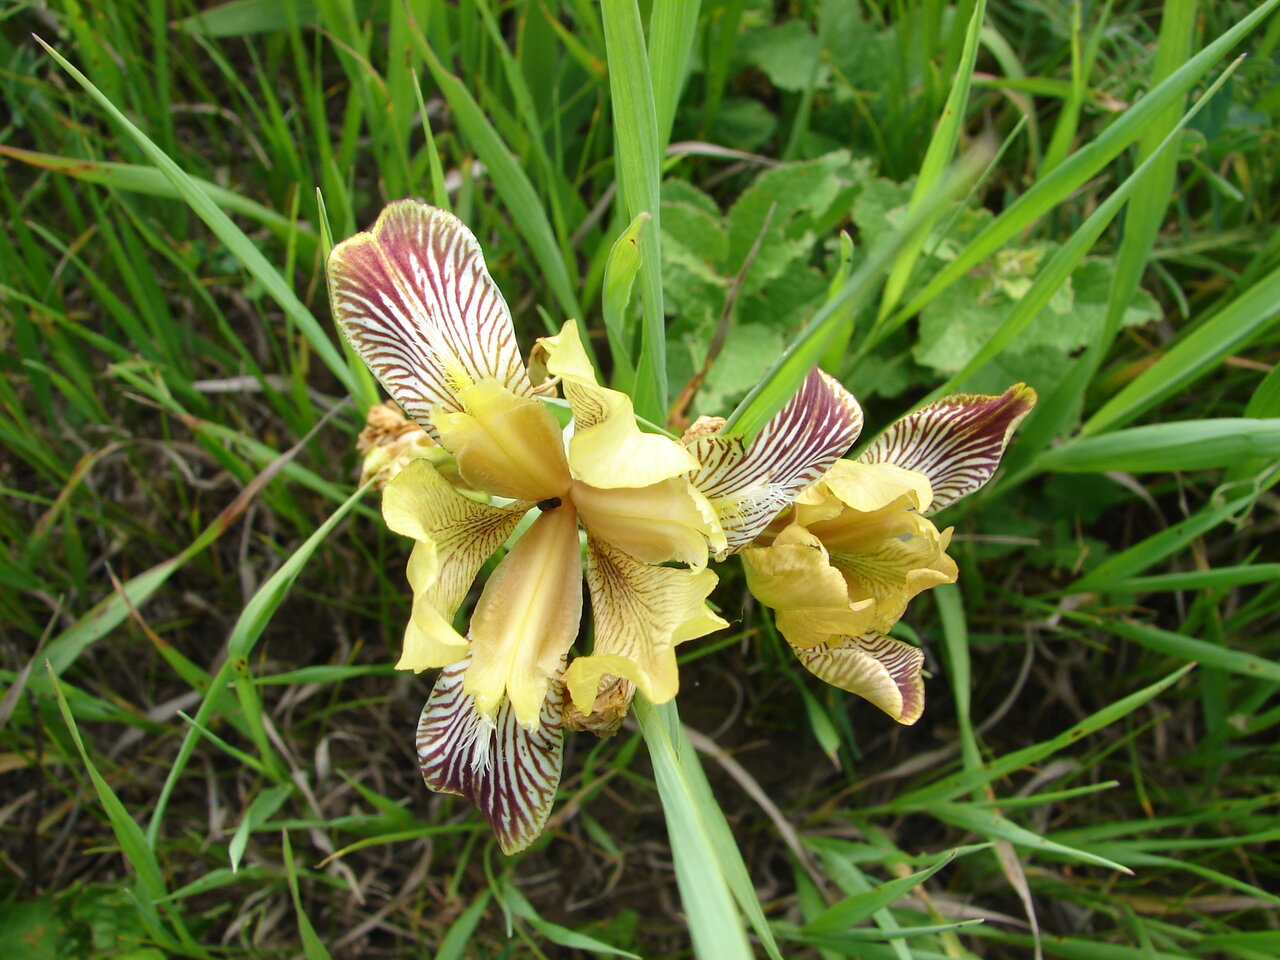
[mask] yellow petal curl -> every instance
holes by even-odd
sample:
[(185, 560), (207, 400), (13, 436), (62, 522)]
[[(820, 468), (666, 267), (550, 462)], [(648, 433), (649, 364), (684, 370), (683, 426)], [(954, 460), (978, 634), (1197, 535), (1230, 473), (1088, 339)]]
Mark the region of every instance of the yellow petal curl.
[(866, 597), (851, 603), (845, 578), (830, 563), (827, 551), (819, 539), (800, 526), (793, 524), (781, 532), (770, 546), (745, 550), (742, 555), (749, 589), (759, 601), (775, 610), (775, 625), (793, 647), (806, 648), (825, 643), (840, 634), (861, 634), (869, 629), (876, 616), (874, 600)]
[(662, 563), (674, 560), (699, 568), (706, 567), (708, 553), (707, 540), (713, 533), (715, 520), (707, 516), (687, 479), (683, 477), (673, 477), (644, 487), (632, 488), (596, 488), (575, 480), (572, 489), (572, 500), (589, 532), (597, 539), (608, 542), (638, 560), (647, 563)]
[(642, 487), (695, 470), (699, 465), (695, 457), (676, 442), (660, 435), (642, 432), (637, 425), (632, 401), (626, 394), (600, 386), (581, 342), (575, 321), (568, 321), (557, 336), (539, 339), (534, 359), (551, 374), (561, 378), (565, 395), (574, 414), (574, 431), (569, 443), (569, 463), (574, 478), (596, 488)]
[(561, 496), (568, 490), (569, 478), (560, 428), (551, 412), (538, 399), (516, 396), (495, 380), (485, 380), (456, 391), (465, 411), (437, 412), (433, 417), (433, 423), (440, 436), (440, 442), (455, 458), (459, 472), (465, 481), (476, 489), (498, 496), (533, 502)]

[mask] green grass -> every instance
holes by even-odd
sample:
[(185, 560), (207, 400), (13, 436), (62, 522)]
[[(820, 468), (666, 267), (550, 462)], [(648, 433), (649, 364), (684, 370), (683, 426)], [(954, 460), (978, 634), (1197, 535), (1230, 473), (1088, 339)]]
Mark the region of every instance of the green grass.
[[(27, 957), (683, 956), (944, 957), (1262, 958), (1276, 954), (1280, 589), (1276, 574), (1280, 329), (1280, 20), (1275, 3), (949, 3), (585, 2), (229, 3), (195, 17), (193, 3), (47, 1), (0, 10), (0, 210), (0, 541), (0, 936)], [(714, 598), (732, 629), (684, 647), (679, 709), (638, 706), (636, 721), (611, 740), (574, 737), (547, 838), (506, 860), (472, 811), (421, 786), (411, 736), (431, 679), (392, 671), (407, 610), (404, 543), (382, 527), (375, 495), (356, 490), (354, 440), (376, 386), (331, 329), (322, 266), (328, 244), (370, 224), (383, 203), (406, 195), (446, 204), (476, 230), (524, 345), (574, 316), (605, 373), (653, 424), (709, 412), (752, 434), (818, 357), (860, 397), (873, 433), (930, 396), (1030, 382), (1041, 395), (995, 483), (951, 512), (960, 583), (917, 599), (900, 630), (927, 650), (929, 707), (909, 729), (807, 676), (728, 563)]]

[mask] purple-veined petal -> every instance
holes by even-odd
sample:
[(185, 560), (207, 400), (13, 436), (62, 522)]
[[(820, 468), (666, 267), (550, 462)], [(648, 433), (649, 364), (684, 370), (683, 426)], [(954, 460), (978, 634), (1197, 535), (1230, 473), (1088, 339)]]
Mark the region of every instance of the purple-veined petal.
[(439, 408), (447, 412), (461, 409), (457, 389), (491, 378), (519, 396), (533, 393), (520, 356), (508, 307), (488, 273), (479, 244), (469, 229), (454, 215), (414, 200), (401, 200), (386, 206), (370, 232), (356, 234), (333, 249), (327, 263), (332, 308), (339, 327), (356, 351), (396, 401), (438, 439), (430, 415)]
[(888, 463), (924, 474), (932, 484), (933, 500), (927, 513), (933, 513), (978, 490), (992, 477), (1016, 427), (1035, 405), (1037, 393), (1025, 384), (1016, 384), (1000, 395), (957, 394), (945, 397), (893, 423), (858, 459), (865, 463)]
[(565, 683), (580, 713), (590, 713), (603, 677), (622, 677), (636, 684), (653, 703), (665, 703), (678, 691), (678, 672), (674, 648), (682, 642), (704, 636), (729, 624), (710, 610), (705, 601), (718, 580), (710, 569), (695, 570), (656, 566), (638, 561), (616, 545), (589, 534), (587, 552), (586, 577), (591, 598), (595, 634), (592, 655), (575, 658), (565, 675)]
[(902, 724), (913, 725), (922, 714), (924, 706), (924, 689), (921, 673), (923, 654), (919, 648), (889, 637), (873, 633), (867, 635), (841, 637), (830, 643), (794, 651), (801, 662), (819, 678), (839, 688), (863, 697)]
[(723, 526), (729, 553), (737, 552), (750, 543), (801, 490), (818, 480), (855, 442), (862, 428), (862, 410), (854, 397), (836, 380), (815, 367), (801, 387), (746, 448), (737, 438), (715, 434), (699, 436), (689, 442), (689, 449), (701, 464), (691, 483), (710, 500)]
[(491, 719), (482, 717), (475, 708), (474, 699), (463, 692), (463, 676), (470, 661), (469, 657), (443, 669), (423, 710), (417, 730), (416, 745), (424, 780), (431, 790), (461, 796), (473, 803), (489, 822), (504, 854), (521, 851), (541, 835), (552, 807), (561, 774), (563, 687), (558, 681), (551, 683), (535, 729), (530, 731), (518, 722), (509, 702), (504, 703)]

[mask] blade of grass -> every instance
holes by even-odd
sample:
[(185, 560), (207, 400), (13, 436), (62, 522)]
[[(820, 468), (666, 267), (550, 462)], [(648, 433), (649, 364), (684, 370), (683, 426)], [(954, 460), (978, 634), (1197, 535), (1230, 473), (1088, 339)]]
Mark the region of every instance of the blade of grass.
[(278, 304), (322, 360), (349, 392), (366, 406), (377, 402), (377, 396), (364, 396), (361, 384), (325, 332), (279, 272), (275, 269), (248, 236), (243, 233), (205, 191), (121, 112), (90, 80), (51, 46), (35, 37), (44, 49), (89, 95), (139, 147), (156, 168), (163, 173), (190, 207)]
[[(944, 108), (933, 133), (913, 189), (909, 209), (914, 209), (941, 182), (952, 162), (963, 127), (986, 6), (985, 0), (979, 0), (975, 4), (967, 27), (961, 59)], [(877, 326), (899, 302), (935, 219), (931, 215), (899, 251), (886, 279), (876, 321)], [(933, 208), (935, 213), (943, 213), (942, 208)]]
[(641, 260), (639, 278), (643, 320), (633, 396), (636, 414), (658, 423), (665, 423), (668, 401), (665, 318), (664, 314), (660, 246), (660, 182), (662, 150), (649, 63), (637, 0), (603, 0), (601, 10), (607, 54), (611, 101), (617, 145), (615, 154), (616, 174), (623, 213), (629, 222), (646, 212), (653, 222), (639, 237)]
[[(753, 956), (720, 859), (729, 852), (717, 849), (718, 833), (707, 823), (707, 817), (724, 817), (717, 807), (703, 807), (698, 788), (689, 782), (687, 766), (694, 750), (680, 734), (678, 714), (671, 703), (656, 708), (637, 694), (634, 709), (653, 762), (654, 774), (667, 824), (678, 883), (695, 954), (703, 960), (731, 960)], [(776, 957), (776, 945), (770, 955)]]
[(1280, 418), (1258, 419), (1241, 417), (1208, 419), (1148, 425), (1077, 439), (1042, 455), (1036, 462), (1041, 469), (1058, 472), (1094, 472), (1119, 471), (1133, 473), (1165, 472), (1223, 468), (1254, 458), (1280, 459)]
[(1280, 5), (1280, 0), (1266, 0), (1146, 94), (1090, 143), (1074, 153), (1032, 187), (983, 230), (915, 296), (898, 310), (884, 326), (880, 339), (915, 315), (949, 286), (1061, 203), (1084, 183), (1099, 172), (1124, 149), (1146, 132), (1151, 121), (1180, 100), (1212, 67)]

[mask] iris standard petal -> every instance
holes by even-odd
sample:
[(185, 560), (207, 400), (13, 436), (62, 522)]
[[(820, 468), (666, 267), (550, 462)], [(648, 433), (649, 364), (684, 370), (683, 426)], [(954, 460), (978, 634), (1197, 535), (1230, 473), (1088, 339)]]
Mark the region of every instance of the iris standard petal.
[(414, 594), (414, 607), (399, 668), (419, 671), (455, 661), (465, 642), (452, 627), (451, 619), (470, 589), (481, 566), (513, 532), (527, 507), (492, 507), (460, 495), (425, 459), (411, 460), (388, 484), (383, 495), (383, 516), (390, 529), (417, 541), (407, 571)]
[(830, 563), (827, 551), (820, 540), (798, 524), (784, 529), (769, 547), (747, 548), (742, 554), (749, 590), (760, 602), (774, 610), (776, 627), (793, 647), (804, 648), (822, 644), (841, 634), (860, 634), (868, 630), (875, 619), (875, 600), (862, 597), (851, 603), (845, 578)]
[(504, 701), (491, 717), (480, 715), (473, 698), (463, 691), (464, 675), (471, 661), (463, 660), (442, 671), (422, 712), (417, 731), (416, 746), (423, 777), (430, 790), (462, 796), (477, 806), (490, 824), (503, 852), (509, 855), (523, 849), (541, 835), (551, 810), (562, 767), (562, 717), (563, 686), (555, 679), (550, 684), (535, 725), (529, 728), (519, 722), (510, 703)]
[(927, 475), (932, 484), (933, 500), (928, 512), (935, 512), (982, 487), (993, 475), (1016, 427), (1031, 411), (1037, 400), (1037, 392), (1024, 384), (1016, 384), (1000, 396), (961, 394), (945, 397), (892, 424), (858, 459), (865, 463), (889, 463)]
[(534, 353), (534, 362), (561, 379), (563, 391), (574, 415), (574, 431), (569, 443), (569, 461), (574, 478), (597, 488), (629, 488), (646, 486), (697, 469), (698, 462), (686, 449), (667, 437), (641, 431), (637, 424), (631, 399), (626, 394), (600, 386), (579, 337), (576, 324), (569, 320), (558, 336), (540, 339)]
[(465, 691), (475, 697), (477, 710), (490, 718), (508, 699), (519, 722), (529, 729), (536, 724), (551, 681), (576, 636), (581, 616), (582, 596), (582, 571), (576, 515), (572, 507), (566, 503), (543, 511), (528, 530), (523, 533), (488, 580), (471, 619), (470, 632), (472, 661), (465, 678)]
[(727, 552), (737, 552), (754, 540), (766, 526), (799, 492), (821, 478), (855, 442), (862, 428), (862, 411), (855, 398), (835, 379), (815, 368), (792, 398), (768, 422), (748, 446), (739, 438), (718, 433), (693, 437), (686, 446), (701, 464), (691, 483), (709, 499), (725, 532)]
[(474, 488), (498, 496), (533, 502), (565, 495), (570, 480), (560, 428), (553, 415), (540, 400), (515, 395), (494, 380), (486, 380), (459, 390), (457, 396), (465, 409), (461, 411), (437, 413), (433, 418), (441, 443), (453, 456), (463, 479)]
[(931, 503), (933, 494), (929, 479), (921, 473), (890, 464), (872, 464), (849, 460), (838, 460), (820, 482), (796, 497), (797, 513), (803, 523), (808, 525), (839, 516), (871, 513), (891, 506), (923, 512)]
[(923, 653), (917, 648), (898, 640), (878, 634), (861, 636), (842, 637), (831, 643), (795, 651), (801, 662), (819, 678), (839, 688), (863, 697), (903, 725), (914, 724), (922, 714), (924, 706), (924, 690), (921, 672)]
[(327, 263), (330, 297), (336, 322), (357, 353), (398, 403), (434, 435), (431, 413), (462, 409), (456, 391), (484, 379), (494, 379), (516, 395), (532, 395), (532, 387), (522, 364), (508, 308), (487, 270), (480, 247), (471, 231), (454, 215), (414, 200), (402, 200), (386, 206), (370, 232), (357, 234), (333, 248)]
[(689, 482), (684, 477), (675, 477), (642, 487), (600, 489), (575, 480), (571, 496), (585, 527), (592, 536), (612, 544), (641, 562), (656, 564), (675, 560), (697, 568), (705, 567), (707, 560), (707, 540), (713, 529), (690, 490)]
[(718, 579), (709, 569), (693, 570), (654, 566), (637, 561), (613, 544), (589, 536), (586, 575), (591, 598), (594, 627), (594, 647), (591, 655), (574, 659), (564, 677), (573, 703), (583, 715), (591, 712), (602, 676), (610, 675), (630, 680), (654, 703), (668, 702), (678, 690), (678, 677), (674, 646), (729, 625), (706, 606), (706, 600)]

